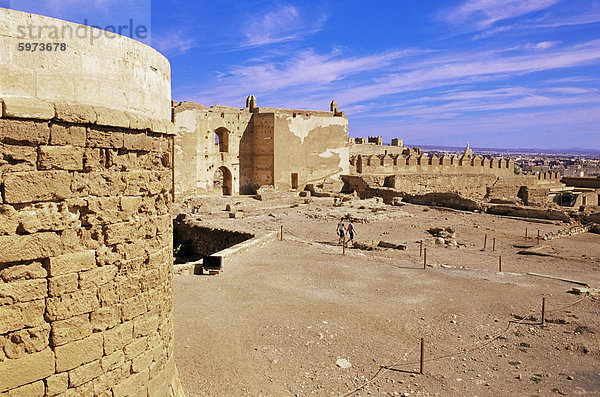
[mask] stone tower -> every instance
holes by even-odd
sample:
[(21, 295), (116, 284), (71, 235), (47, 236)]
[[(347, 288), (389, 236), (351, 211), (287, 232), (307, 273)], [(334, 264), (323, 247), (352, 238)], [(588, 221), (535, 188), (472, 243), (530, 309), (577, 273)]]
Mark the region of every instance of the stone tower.
[(172, 136), (169, 62), (152, 48), (122, 36), (107, 37), (95, 31), (93, 45), (86, 39), (68, 38), (68, 52), (17, 52), (18, 25), (56, 26), (59, 31), (75, 30), (79, 25), (41, 16), (0, 8), (0, 47), (7, 50), (0, 65), (0, 160), (0, 181), (0, 396), (183, 396), (173, 356), (172, 238)]
[(463, 153), (461, 157), (461, 160), (471, 160), (473, 157), (472, 151), (469, 145), (469, 142), (467, 142), (467, 146), (466, 147), (463, 151)]

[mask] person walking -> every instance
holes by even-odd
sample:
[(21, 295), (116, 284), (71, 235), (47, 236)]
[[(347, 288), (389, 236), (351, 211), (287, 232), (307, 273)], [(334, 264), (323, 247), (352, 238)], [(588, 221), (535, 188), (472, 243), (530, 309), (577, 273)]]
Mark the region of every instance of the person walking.
[(348, 225), (347, 228), (347, 229), (349, 240), (348, 240), (353, 246), (355, 233), (355, 228), (352, 220), (350, 220)]
[(344, 240), (345, 235), (345, 231), (344, 218), (341, 218), (339, 223), (338, 223), (336, 231), (338, 235), (339, 239), (338, 240), (338, 245), (342, 243)]

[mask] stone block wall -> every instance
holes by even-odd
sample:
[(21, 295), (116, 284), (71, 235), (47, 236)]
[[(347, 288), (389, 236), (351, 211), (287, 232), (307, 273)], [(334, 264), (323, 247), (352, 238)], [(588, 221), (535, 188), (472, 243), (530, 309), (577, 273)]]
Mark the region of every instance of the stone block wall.
[(395, 189), (410, 194), (415, 195), (437, 192), (455, 192), (464, 197), (483, 199), (486, 195), (487, 191), (486, 187), (495, 183), (498, 178), (494, 175), (478, 174), (447, 174), (434, 175), (430, 174), (397, 174), (389, 177), (386, 184)]
[(29, 102), (27, 108), (9, 100), (3, 101), (0, 131), (0, 396), (167, 396), (181, 393), (173, 356), (172, 286), (171, 156), (173, 136), (151, 131), (152, 121), (139, 118), (120, 127), (100, 125), (98, 114), (112, 114), (106, 109)]
[(170, 119), (170, 69), (167, 59), (153, 49), (123, 36), (101, 36), (92, 44), (79, 37), (70, 37), (64, 52), (39, 51), (35, 52), (18, 51), (17, 44), (28, 40), (18, 37), (17, 26), (31, 24), (76, 30), (80, 25), (32, 14), (0, 8), (0, 396), (107, 396), (182, 396), (173, 355), (172, 274), (172, 156), (174, 127)]

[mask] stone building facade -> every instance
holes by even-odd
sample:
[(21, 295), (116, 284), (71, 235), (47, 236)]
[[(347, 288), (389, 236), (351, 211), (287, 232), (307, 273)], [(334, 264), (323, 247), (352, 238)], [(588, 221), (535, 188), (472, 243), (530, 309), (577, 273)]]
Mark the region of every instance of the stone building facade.
[(188, 102), (176, 104), (173, 109), (173, 118), (177, 132), (175, 140), (175, 192), (177, 198), (214, 192), (227, 195), (253, 193), (262, 186), (272, 186), (282, 191), (301, 190), (306, 184), (320, 181), (349, 172), (348, 121), (343, 112), (339, 112), (334, 101), (328, 111), (314, 111), (257, 107), (254, 95), (247, 98), (246, 107), (241, 109), (219, 106), (206, 107)]
[(83, 39), (69, 38), (67, 52), (17, 52), (17, 26), (30, 24), (74, 28), (80, 26), (63, 21), (0, 8), (0, 396), (183, 396), (173, 355), (172, 243), (172, 170), (173, 126), (170, 120), (170, 63), (155, 50), (122, 36), (108, 38), (102, 35), (92, 44)]

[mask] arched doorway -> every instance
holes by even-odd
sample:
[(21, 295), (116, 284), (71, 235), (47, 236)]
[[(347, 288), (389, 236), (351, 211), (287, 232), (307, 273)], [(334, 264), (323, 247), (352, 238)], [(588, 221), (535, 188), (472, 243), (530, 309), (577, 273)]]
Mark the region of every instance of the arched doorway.
[(214, 177), (214, 189), (222, 189), (222, 195), (232, 195), (233, 191), (233, 180), (231, 172), (227, 167), (221, 165), (216, 171)]

